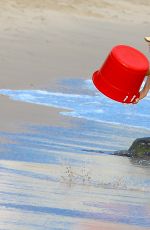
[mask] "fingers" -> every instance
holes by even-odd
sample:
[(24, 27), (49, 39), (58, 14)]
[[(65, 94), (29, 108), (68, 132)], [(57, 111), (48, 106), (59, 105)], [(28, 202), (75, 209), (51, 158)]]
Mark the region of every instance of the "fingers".
[(140, 100), (140, 98), (136, 98), (133, 102), (133, 104), (137, 104)]
[(147, 93), (143, 90), (139, 92), (141, 93), (140, 94), (139, 98), (136, 98), (133, 102), (133, 104), (136, 104), (145, 97), (146, 97)]

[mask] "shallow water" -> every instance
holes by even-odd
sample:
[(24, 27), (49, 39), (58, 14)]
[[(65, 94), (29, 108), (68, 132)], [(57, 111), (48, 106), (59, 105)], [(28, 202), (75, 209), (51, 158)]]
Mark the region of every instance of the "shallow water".
[(49, 106), (68, 110), (61, 112), (62, 116), (71, 116), (74, 121), (71, 127), (60, 127), (56, 125), (52, 127), (28, 124), (28, 132), (20, 133), (0, 132), (1, 137), (7, 138), (8, 142), (1, 143), (0, 154), (0, 229), (11, 229), (15, 230), (22, 229), (64, 229), (68, 230), (73, 229), (95, 229), (93, 228), (85, 228), (95, 221), (100, 228), (102, 222), (116, 223), (116, 229), (118, 224), (127, 224), (127, 229), (132, 229), (131, 226), (137, 226), (141, 229), (150, 229), (150, 163), (147, 161), (137, 161), (127, 158), (112, 155), (113, 150), (127, 149), (135, 138), (149, 135), (150, 128), (148, 106), (149, 96), (138, 105), (132, 106), (124, 106), (109, 99), (100, 94), (92, 85), (90, 80), (85, 81), (73, 80), (65, 80), (59, 84), (57, 90), (52, 92), (50, 89), (44, 91), (38, 90), (0, 90), (0, 94), (8, 96), (13, 100), (17, 100), (28, 103), (40, 104), (44, 106)]
[[(150, 120), (149, 108), (149, 104), (150, 96), (148, 95), (142, 102), (137, 105), (127, 105), (119, 103), (113, 102), (115, 101), (109, 99), (95, 90), (91, 80), (83, 81), (77, 81), (74, 80), (70, 81), (65, 81), (64, 86), (68, 85), (69, 89), (67, 89), (69, 93), (63, 92), (54, 92), (38, 90), (13, 90), (1, 89), (0, 94), (9, 96), (11, 99), (30, 103), (37, 104), (70, 110), (66, 112), (61, 112), (61, 114), (74, 117), (100, 122), (104, 122), (108, 124), (123, 125), (130, 127), (137, 127), (146, 129), (150, 130), (150, 125), (149, 118)], [(76, 92), (76, 89), (74, 89), (74, 83), (78, 88), (84, 89)], [(83, 93), (86, 89), (86, 94)]]

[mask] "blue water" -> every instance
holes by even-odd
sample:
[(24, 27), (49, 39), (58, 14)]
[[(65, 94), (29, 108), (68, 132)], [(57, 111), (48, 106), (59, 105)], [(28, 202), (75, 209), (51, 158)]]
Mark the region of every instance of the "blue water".
[[(55, 91), (50, 89), (46, 90), (14, 90), (6, 89), (0, 90), (0, 94), (7, 96), (12, 100), (40, 105), (54, 107), (60, 109), (60, 114), (68, 119), (69, 126), (60, 126), (57, 123), (52, 126), (47, 125), (43, 126), (39, 124), (35, 125), (31, 123), (26, 127), (27, 132), (0, 132), (0, 137), (6, 141), (0, 144), (0, 230), (31, 230), (38, 229), (43, 230), (47, 229), (58, 230), (72, 230), (101, 229), (101, 222), (110, 223), (114, 223), (117, 229), (125, 229), (121, 226), (125, 223), (126, 229), (150, 229), (150, 161), (139, 160), (116, 156), (111, 153), (115, 150), (127, 149), (135, 138), (149, 135), (150, 126), (149, 121), (149, 96), (142, 101), (137, 105), (123, 105), (115, 102), (107, 98), (98, 92), (93, 86), (90, 80), (78, 80), (72, 79), (62, 81)], [(111, 229), (109, 225), (107, 229)]]
[[(13, 90), (1, 89), (0, 94), (8, 96), (13, 100), (21, 101), (35, 104), (39, 104), (44, 106), (48, 106), (70, 110), (65, 112), (61, 112), (61, 114), (74, 117), (81, 118), (88, 120), (91, 120), (99, 122), (103, 122), (111, 124), (121, 125), (133, 127), (139, 127), (150, 130), (150, 120), (149, 105), (150, 97), (149, 95), (142, 101), (137, 105), (124, 105), (120, 103), (117, 103), (110, 99), (109, 99), (97, 91), (94, 87), (91, 80), (81, 82), (80, 86), (86, 90), (86, 94), (67, 93), (57, 92), (44, 91), (40, 90)], [(80, 87), (75, 82), (74, 86)], [(73, 89), (74, 92), (77, 89)]]

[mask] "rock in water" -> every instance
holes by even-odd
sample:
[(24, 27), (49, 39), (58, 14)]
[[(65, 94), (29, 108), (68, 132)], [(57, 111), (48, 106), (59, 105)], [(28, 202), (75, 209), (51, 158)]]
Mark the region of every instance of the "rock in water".
[(139, 138), (134, 141), (128, 150), (124, 150), (116, 151), (115, 150), (114, 155), (130, 157), (135, 158), (144, 158), (142, 159), (146, 158), (150, 159), (150, 137), (146, 137), (144, 138)]
[(131, 157), (128, 151), (129, 150), (118, 150), (120, 151), (115, 151), (113, 154), (118, 156)]
[(134, 157), (139, 157), (141, 158), (146, 157), (150, 157), (150, 137), (147, 137), (143, 138), (139, 138), (134, 141), (131, 146), (128, 150), (129, 156)]

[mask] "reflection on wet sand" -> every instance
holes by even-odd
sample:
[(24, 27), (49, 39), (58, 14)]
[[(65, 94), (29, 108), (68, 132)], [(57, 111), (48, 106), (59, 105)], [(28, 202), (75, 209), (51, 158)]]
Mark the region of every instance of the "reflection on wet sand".
[[(150, 190), (149, 177), (149, 168), (143, 166), (131, 164), (130, 160), (124, 157), (114, 156), (107, 152), (103, 153), (90, 151), (86, 152), (87, 139), (90, 147), (90, 137), (88, 137), (88, 127), (84, 134), (80, 135), (83, 126), (84, 128), (85, 122), (76, 123), (76, 129), (69, 128), (35, 127), (36, 132), (19, 134), (1, 132), (2, 136), (7, 136), (11, 140), (15, 140), (15, 143), (3, 144), (3, 150), (1, 154), (0, 169), (1, 173), (0, 184), (0, 204), (1, 208), (0, 215), (2, 218), (0, 227), (3, 229), (18, 229), (18, 227), (32, 229), (37, 226), (40, 229), (87, 229), (98, 229), (100, 225), (106, 229), (112, 229), (116, 228), (127, 229), (144, 229), (150, 226), (149, 194)], [(98, 127), (93, 125), (94, 131), (94, 135), (99, 133), (100, 126)], [(96, 146), (100, 149), (101, 143)], [(61, 128), (64, 134), (65, 135), (61, 135)]]

